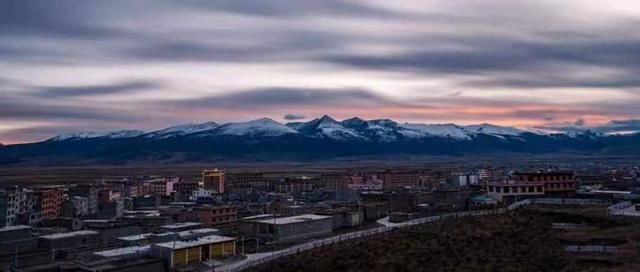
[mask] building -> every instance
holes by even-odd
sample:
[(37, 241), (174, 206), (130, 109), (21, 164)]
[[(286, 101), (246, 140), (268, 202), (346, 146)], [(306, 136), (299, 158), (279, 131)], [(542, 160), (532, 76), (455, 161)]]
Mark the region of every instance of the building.
[(26, 217), (27, 221), (32, 221), (28, 220), (33, 206), (31, 195), (32, 195), (32, 191), (16, 186), (12, 186), (0, 191), (0, 227), (9, 226), (13, 226), (17, 224), (25, 219), (20, 219)]
[(224, 170), (214, 169), (212, 170), (204, 170), (202, 174), (202, 185), (204, 189), (213, 190), (219, 193), (224, 193), (225, 187), (225, 174)]
[(32, 236), (32, 229), (30, 226), (22, 225), (13, 226), (0, 228), (0, 255), (9, 255), (15, 253), (16, 247), (24, 251), (32, 250), (37, 247), (37, 237)]
[(68, 217), (83, 218), (89, 216), (89, 199), (86, 197), (75, 196), (63, 202), (63, 216)]
[(102, 251), (94, 252), (93, 254), (100, 257), (109, 258), (116, 258), (116, 257), (121, 259), (126, 258), (134, 258), (149, 255), (150, 251), (150, 245), (144, 245), (142, 246), (132, 246)]
[(575, 195), (577, 184), (574, 174), (570, 172), (544, 172), (526, 173), (518, 172), (513, 174), (512, 178), (508, 180), (496, 182), (489, 182), (487, 185), (487, 194), (491, 197), (502, 203), (512, 203), (529, 198), (540, 197), (570, 197)]
[(159, 228), (159, 231), (164, 232), (176, 232), (187, 231), (202, 228), (203, 224), (199, 222), (186, 222), (182, 223), (177, 223), (166, 225), (164, 225)]
[(375, 178), (371, 178), (367, 179), (365, 177), (359, 176), (353, 176), (351, 177), (350, 178), (350, 184), (348, 184), (348, 189), (354, 191), (378, 191), (383, 189), (383, 181), (379, 179)]
[(64, 193), (62, 189), (56, 188), (42, 188), (34, 190), (34, 194), (37, 198), (39, 202), (39, 207), (42, 218), (49, 219), (61, 216), (62, 210), (62, 204), (64, 200)]
[(214, 197), (218, 192), (214, 190), (210, 190), (202, 188), (199, 188), (199, 189), (192, 191), (190, 199), (193, 201), (200, 202), (213, 202)]
[(293, 242), (302, 240), (331, 234), (334, 224), (332, 216), (328, 216), (309, 214), (279, 218), (274, 215), (268, 214), (242, 218), (239, 229), (244, 235), (258, 238), (262, 241), (281, 242)]
[(198, 221), (207, 227), (229, 224), (234, 223), (238, 221), (238, 211), (236, 207), (228, 206), (203, 206), (195, 208), (196, 213), (198, 218)]
[(99, 234), (97, 231), (87, 230), (78, 231), (61, 233), (52, 234), (48, 235), (40, 236), (38, 242), (39, 247), (50, 249), (67, 249), (74, 248), (82, 246), (97, 245), (99, 242)]
[(383, 187), (385, 190), (397, 188), (402, 187), (415, 187), (419, 185), (421, 173), (417, 171), (409, 170), (386, 170), (377, 174), (377, 177), (383, 181)]
[(110, 219), (120, 217), (122, 217), (124, 213), (124, 203), (123, 199), (118, 199), (113, 201), (107, 202), (100, 202), (98, 206), (98, 210), (97, 217), (101, 219)]
[(462, 187), (466, 186), (477, 185), (479, 184), (479, 176), (474, 174), (458, 174), (453, 176), (457, 179), (457, 186), (462, 186)]
[(273, 187), (273, 191), (277, 193), (287, 193), (296, 194), (304, 192), (311, 192), (314, 188), (319, 187), (319, 179), (303, 176), (302, 177), (286, 178), (272, 183)]
[(93, 215), (97, 214), (98, 210), (98, 189), (91, 184), (80, 184), (69, 188), (68, 193), (69, 197), (73, 197), (77, 196), (82, 197), (86, 197), (88, 201), (88, 214)]
[(119, 191), (115, 191), (110, 189), (102, 189), (97, 192), (98, 199), (98, 203), (102, 203), (109, 202), (116, 200), (119, 200), (122, 196), (122, 195)]
[(192, 222), (197, 221), (197, 214), (193, 207), (174, 206), (172, 207), (160, 207), (159, 209), (161, 217), (166, 217), (170, 218), (171, 222)]
[(322, 173), (320, 176), (320, 182), (322, 185), (321, 187), (328, 191), (344, 191), (349, 190), (350, 179), (342, 173)]
[(181, 181), (174, 184), (174, 189), (176, 194), (175, 196), (175, 200), (180, 201), (185, 201), (189, 200), (190, 196), (191, 196), (193, 191), (197, 190), (200, 188), (200, 184), (198, 182), (192, 181)]
[(167, 266), (171, 269), (190, 264), (198, 263), (215, 258), (225, 257), (235, 255), (236, 249), (235, 238), (216, 235), (212, 235), (192, 240), (185, 240), (160, 243), (151, 245), (151, 256), (162, 259), (167, 263)]
[(179, 178), (164, 178), (166, 179), (161, 179), (153, 180), (148, 182), (148, 190), (150, 194), (154, 195), (163, 196), (167, 196), (174, 192), (174, 186), (178, 181), (179, 183)]
[(270, 182), (264, 178), (264, 174), (260, 172), (253, 173), (249, 172), (241, 173), (230, 174), (225, 185), (228, 191), (236, 192), (259, 191), (270, 191)]
[(346, 228), (357, 227), (364, 223), (364, 213), (362, 210), (345, 207), (340, 208), (326, 209), (324, 210), (314, 212), (318, 215), (331, 216), (333, 219), (333, 229)]
[(517, 182), (542, 182), (544, 185), (545, 196), (550, 197), (571, 197), (574, 195), (577, 188), (577, 184), (575, 176), (572, 172), (565, 172), (554, 171), (550, 172), (538, 172), (532, 173), (520, 172), (514, 173), (513, 180)]

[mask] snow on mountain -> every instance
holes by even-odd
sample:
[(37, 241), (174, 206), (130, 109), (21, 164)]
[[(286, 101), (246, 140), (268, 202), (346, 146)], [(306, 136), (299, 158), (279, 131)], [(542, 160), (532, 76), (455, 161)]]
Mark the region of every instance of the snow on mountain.
[(185, 124), (174, 126), (160, 130), (151, 132), (145, 135), (145, 137), (150, 138), (169, 138), (174, 137), (196, 133), (200, 132), (214, 129), (220, 126), (214, 122), (206, 122), (204, 123), (195, 123)]
[(222, 135), (235, 135), (240, 136), (244, 135), (257, 136), (280, 136), (282, 135), (298, 133), (297, 131), (287, 126), (268, 118), (259, 119), (246, 122), (230, 123), (223, 125), (216, 129), (216, 133)]
[[(221, 135), (232, 136), (251, 136), (276, 137), (291, 134), (300, 134), (306, 137), (346, 141), (397, 142), (399, 135), (411, 139), (417, 139), (438, 137), (456, 140), (471, 140), (480, 134), (487, 135), (503, 139), (528, 133), (558, 137), (565, 135), (569, 137), (576, 137), (585, 135), (585, 131), (575, 132), (566, 132), (556, 135), (539, 131), (525, 130), (512, 127), (506, 127), (489, 124), (483, 124), (464, 126), (453, 124), (428, 124), (408, 123), (400, 124), (388, 119), (365, 120), (356, 117), (339, 122), (326, 115), (308, 122), (297, 122), (282, 124), (271, 119), (265, 118), (244, 122), (229, 123), (220, 125), (214, 122), (186, 124), (171, 127), (146, 133), (135, 130), (127, 130), (111, 132), (82, 132), (59, 135), (48, 140), (51, 141), (60, 141), (74, 139), (109, 138), (113, 139), (138, 137), (142, 135), (146, 138), (165, 139), (190, 135), (196, 137), (213, 137)], [(592, 133), (594, 138), (601, 136)]]
[(98, 132), (82, 132), (63, 134), (54, 137), (49, 139), (48, 141), (59, 141), (70, 140), (83, 139), (102, 138), (117, 139), (132, 138), (137, 137), (144, 134), (144, 131), (136, 130), (120, 130), (122, 131)]
[[(485, 134), (501, 138), (506, 138), (503, 136), (518, 136), (528, 131), (526, 131), (511, 127), (506, 127), (500, 126), (484, 123), (485, 124), (471, 125), (465, 127), (466, 130), (473, 134)], [(534, 131), (529, 133), (535, 133)]]
[(367, 140), (369, 139), (361, 135), (355, 130), (344, 126), (329, 116), (326, 115), (321, 118), (315, 119), (302, 125), (298, 129), (298, 131), (307, 135), (323, 138), (327, 138), (335, 140), (343, 141), (348, 140)]
[(342, 125), (350, 129), (352, 129), (362, 134), (364, 133), (366, 137), (373, 137), (378, 140), (386, 142), (391, 142), (397, 140), (397, 123), (393, 121), (388, 119), (366, 120), (361, 119), (357, 117), (353, 117), (355, 118), (348, 119), (341, 122)]
[(398, 125), (399, 128), (402, 128), (397, 132), (408, 138), (440, 137), (467, 140), (471, 139), (471, 134), (464, 127), (453, 124), (416, 124), (407, 123)]

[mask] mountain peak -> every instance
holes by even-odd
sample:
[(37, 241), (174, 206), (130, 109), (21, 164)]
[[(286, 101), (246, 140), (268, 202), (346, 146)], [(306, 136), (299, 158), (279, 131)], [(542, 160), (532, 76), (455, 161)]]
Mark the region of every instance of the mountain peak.
[(320, 122), (325, 122), (338, 123), (337, 121), (328, 115), (323, 115), (322, 117), (317, 120)]

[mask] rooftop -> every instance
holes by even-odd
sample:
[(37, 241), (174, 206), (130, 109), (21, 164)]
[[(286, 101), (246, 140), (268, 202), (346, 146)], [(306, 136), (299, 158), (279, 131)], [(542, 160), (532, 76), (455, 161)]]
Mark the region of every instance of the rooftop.
[(233, 241), (237, 239), (230, 237), (215, 235), (203, 237), (192, 241), (179, 241), (160, 243), (154, 245), (154, 246), (172, 249), (181, 249), (194, 247), (198, 246), (224, 242)]
[(202, 229), (197, 229), (179, 232), (178, 235), (182, 236), (186, 236), (194, 234), (202, 234), (219, 232), (219, 230), (218, 229), (210, 228), (200, 228)]
[(320, 220), (332, 218), (330, 216), (326, 216), (311, 214), (303, 214), (305, 215), (300, 215), (296, 216), (286, 217), (270, 219), (257, 220), (256, 222), (267, 224), (281, 225), (288, 224), (299, 223), (303, 222)]
[(195, 227), (203, 225), (201, 224), (203, 223), (195, 222), (185, 222), (183, 223), (177, 223), (166, 225), (161, 226), (160, 228), (169, 229), (176, 229), (188, 227)]
[(251, 220), (265, 218), (271, 218), (275, 215), (273, 214), (261, 214), (259, 215), (251, 216), (242, 218), (242, 220)]
[(0, 232), (6, 232), (20, 230), (31, 229), (31, 227), (26, 225), (17, 225), (13, 226), (9, 226), (1, 228), (0, 227)]
[(87, 230), (83, 230), (81, 231), (69, 232), (53, 234), (48, 235), (40, 236), (40, 238), (45, 239), (59, 239), (72, 237), (76, 236), (95, 235), (100, 234), (96, 231)]
[(104, 251), (96, 252), (93, 254), (98, 255), (104, 257), (115, 257), (124, 255), (137, 254), (144, 254), (150, 251), (150, 245), (146, 245), (144, 246), (135, 246), (120, 248), (109, 250)]
[(151, 233), (142, 233), (144, 234), (133, 235), (120, 237), (116, 238), (119, 240), (128, 241), (135, 241), (147, 239), (153, 234)]

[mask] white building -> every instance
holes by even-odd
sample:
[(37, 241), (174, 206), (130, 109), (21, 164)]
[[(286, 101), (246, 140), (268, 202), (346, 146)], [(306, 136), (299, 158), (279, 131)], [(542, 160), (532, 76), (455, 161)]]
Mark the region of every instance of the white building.
[(505, 182), (495, 182), (487, 184), (487, 195), (501, 203), (512, 203), (529, 198), (536, 197), (542, 197), (545, 193), (544, 186), (544, 182), (522, 182), (509, 181)]
[(209, 190), (201, 188), (198, 189), (193, 191), (191, 195), (190, 199), (194, 201), (200, 199), (209, 199), (216, 195), (217, 193), (217, 191), (213, 190)]
[(89, 215), (89, 199), (86, 197), (75, 196), (69, 200), (73, 203), (73, 205), (75, 213), (75, 217), (77, 217), (81, 218), (86, 216)]
[(32, 197), (32, 191), (14, 186), (16, 187), (10, 187), (0, 192), (0, 212), (2, 213), (0, 216), (0, 224), (3, 226), (12, 226), (17, 224), (19, 214), (29, 216), (29, 222), (25, 223), (31, 223), (31, 221), (37, 221), (37, 218), (31, 218), (32, 215), (26, 213), (31, 212), (34, 205)]
[(474, 174), (461, 174), (459, 175), (458, 176), (458, 185), (465, 187), (463, 186), (477, 185), (479, 182), (479, 176)]

